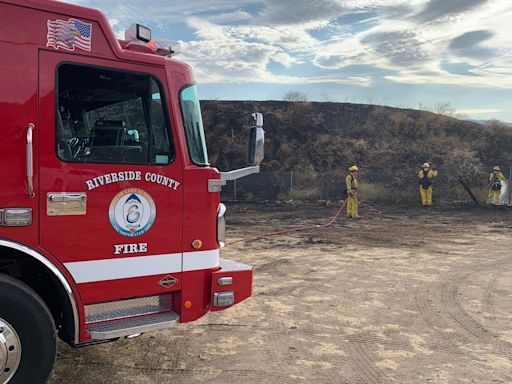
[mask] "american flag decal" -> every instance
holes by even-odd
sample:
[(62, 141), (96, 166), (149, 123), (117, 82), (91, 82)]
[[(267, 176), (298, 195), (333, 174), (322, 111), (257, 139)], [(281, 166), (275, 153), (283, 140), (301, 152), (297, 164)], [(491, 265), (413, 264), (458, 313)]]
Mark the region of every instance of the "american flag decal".
[(92, 25), (73, 18), (71, 18), (67, 21), (61, 20), (48, 20), (47, 25), (48, 27), (47, 42), (46, 46), (69, 51), (74, 51), (75, 48), (87, 51), (91, 51)]

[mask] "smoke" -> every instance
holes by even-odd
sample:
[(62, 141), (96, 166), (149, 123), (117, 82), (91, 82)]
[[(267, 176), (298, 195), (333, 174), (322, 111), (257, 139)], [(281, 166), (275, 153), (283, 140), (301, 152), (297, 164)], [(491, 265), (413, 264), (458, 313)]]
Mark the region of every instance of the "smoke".
[(512, 205), (511, 196), (511, 189), (510, 191), (511, 183), (508, 181), (503, 181), (501, 190), (500, 201), (499, 203), (505, 205)]

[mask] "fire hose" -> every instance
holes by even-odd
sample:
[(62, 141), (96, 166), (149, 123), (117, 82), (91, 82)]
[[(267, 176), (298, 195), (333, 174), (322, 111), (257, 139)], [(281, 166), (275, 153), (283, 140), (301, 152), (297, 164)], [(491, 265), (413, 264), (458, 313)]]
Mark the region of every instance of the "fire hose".
[[(241, 242), (275, 236), (282, 235), (290, 233), (301, 232), (320, 229), (326, 228), (330, 226), (335, 223), (338, 219), (343, 210), (346, 206), (348, 200), (345, 200), (336, 213), (327, 223), (323, 224), (319, 224), (301, 227), (275, 231), (271, 232), (263, 233), (232, 241), (227, 243), (226, 246), (234, 244)], [(367, 208), (370, 214), (381, 214), (383, 213), (374, 208), (368, 203), (360, 203), (361, 208)]]

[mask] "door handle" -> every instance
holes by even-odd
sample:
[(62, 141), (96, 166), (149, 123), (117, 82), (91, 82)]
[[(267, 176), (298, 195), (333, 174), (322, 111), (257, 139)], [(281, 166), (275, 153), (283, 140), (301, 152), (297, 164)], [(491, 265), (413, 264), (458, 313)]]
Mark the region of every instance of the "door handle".
[(87, 211), (87, 194), (84, 192), (71, 192), (67, 193), (63, 192), (49, 192), (47, 195), (47, 216), (85, 215)]
[(86, 194), (84, 193), (52, 193), (48, 195), (48, 199), (52, 202), (84, 202), (86, 199)]
[(26, 152), (27, 174), (27, 182), (28, 194), (30, 198), (34, 198), (33, 175), (33, 130), (36, 126), (32, 123), (29, 123), (27, 127), (26, 142)]

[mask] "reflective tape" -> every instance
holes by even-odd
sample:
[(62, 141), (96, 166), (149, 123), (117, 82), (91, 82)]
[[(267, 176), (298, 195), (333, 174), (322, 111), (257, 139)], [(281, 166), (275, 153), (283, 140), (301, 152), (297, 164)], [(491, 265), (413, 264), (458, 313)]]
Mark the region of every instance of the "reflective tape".
[(219, 249), (214, 250), (202, 251), (156, 255), (148, 255), (137, 257), (95, 260), (65, 263), (65, 266), (73, 277), (77, 284), (110, 280), (114, 280), (181, 272), (209, 269), (219, 267), (220, 263)]

